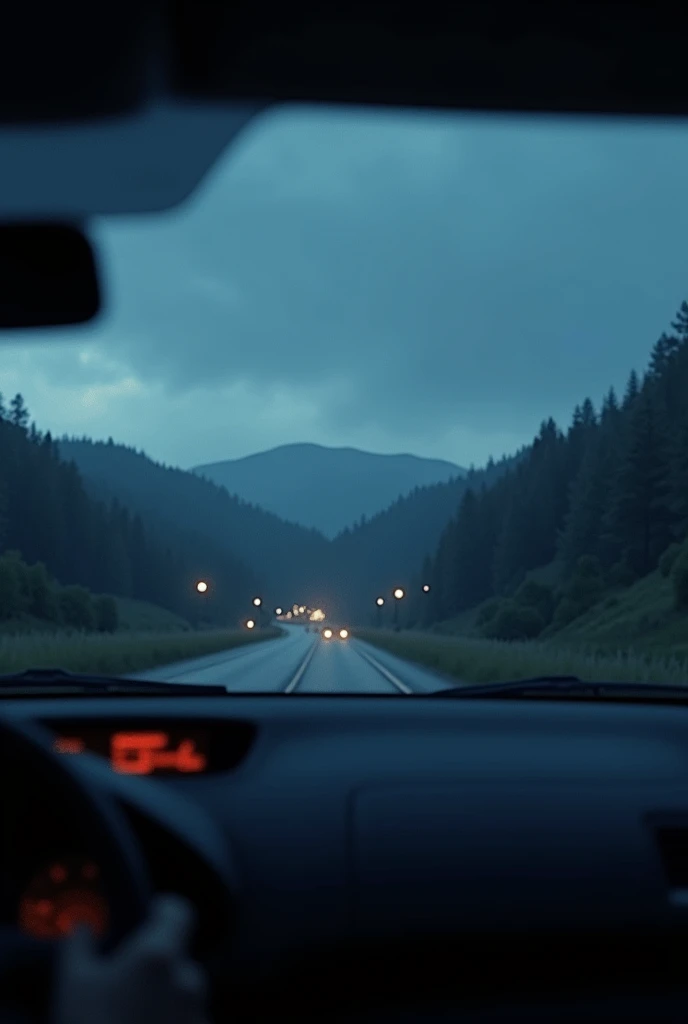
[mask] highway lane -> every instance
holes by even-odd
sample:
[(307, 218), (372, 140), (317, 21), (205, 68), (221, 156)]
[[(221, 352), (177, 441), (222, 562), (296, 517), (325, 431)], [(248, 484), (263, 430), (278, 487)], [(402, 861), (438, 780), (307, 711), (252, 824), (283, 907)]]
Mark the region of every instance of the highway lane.
[(187, 683), (220, 683), (233, 692), (253, 692), (385, 694), (409, 695), (441, 689), (450, 684), (431, 671), (419, 667), (356, 639), (323, 641), (318, 633), (307, 633), (301, 626), (286, 626), (284, 637), (165, 666), (146, 672), (135, 674), (135, 678)]

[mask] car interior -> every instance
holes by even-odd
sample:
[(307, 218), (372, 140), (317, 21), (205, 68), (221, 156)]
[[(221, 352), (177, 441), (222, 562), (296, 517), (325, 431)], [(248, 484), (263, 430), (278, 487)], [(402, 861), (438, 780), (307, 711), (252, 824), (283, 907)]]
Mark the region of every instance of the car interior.
[[(175, 891), (189, 897), (199, 914), (193, 952), (209, 973), (212, 1021), (307, 1019), (322, 1021), (683, 1021), (688, 1014), (688, 709), (679, 699), (648, 700), (631, 693), (605, 701), (583, 689), (523, 695), (452, 690), (420, 695), (229, 694), (220, 686), (126, 688), (4, 685), (0, 679), (0, 775), (2, 782), (0, 1003), (27, 1020), (47, 1020), (61, 915), (80, 903), (108, 949), (140, 922), (153, 892)], [(13, 6), (0, 43), (0, 326), (6, 329), (80, 324), (97, 316), (104, 294), (88, 218), (169, 210), (193, 192), (220, 154), (258, 112), (284, 102), (639, 118), (681, 118), (688, 115), (688, 8), (655, 3), (429, 3), (417, 5), (298, 3), (275, 9), (209, 0), (104, 3)]]

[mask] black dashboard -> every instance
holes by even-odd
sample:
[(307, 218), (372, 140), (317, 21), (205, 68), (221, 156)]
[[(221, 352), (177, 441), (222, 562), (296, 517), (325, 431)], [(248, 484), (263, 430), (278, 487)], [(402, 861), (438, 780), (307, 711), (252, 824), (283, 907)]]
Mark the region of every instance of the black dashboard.
[[(50, 727), (64, 755), (90, 749), (100, 780), (124, 808), (146, 854), (155, 887), (189, 894), (201, 912), (200, 948), (220, 974), (222, 1007), (250, 997), (253, 1016), (275, 1012), (327, 1013), (329, 1019), (438, 1019), (462, 1006), (463, 1019), (686, 1019), (688, 1007), (688, 708), (550, 701), (455, 700), (433, 697), (261, 696), (11, 700), (0, 705), (3, 716), (35, 719)], [(61, 842), (74, 854), (60, 822), (43, 821), (47, 851), (38, 850), (41, 828), (29, 830), (21, 860), (33, 867), (37, 852), (55, 858)], [(121, 761), (111, 761), (116, 740)]]

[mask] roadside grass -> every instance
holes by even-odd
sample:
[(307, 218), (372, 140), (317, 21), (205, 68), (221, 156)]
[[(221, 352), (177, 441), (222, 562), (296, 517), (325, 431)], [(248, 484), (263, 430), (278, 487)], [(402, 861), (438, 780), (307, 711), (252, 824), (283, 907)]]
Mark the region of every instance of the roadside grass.
[(669, 683), (688, 685), (688, 640), (666, 652), (630, 648), (606, 651), (578, 645), (567, 646), (561, 643), (530, 641), (510, 642), (409, 631), (397, 633), (384, 630), (355, 630), (354, 635), (391, 653), (418, 663), (467, 683), (490, 683), (548, 675), (573, 675), (589, 681)]
[(0, 635), (0, 673), (21, 671), (27, 668), (60, 668), (76, 672), (106, 674), (129, 674), (182, 660), (218, 652), (284, 635), (280, 628), (270, 627), (256, 632), (225, 630), (183, 632), (155, 631), (106, 634), (73, 632), (34, 633), (22, 635)]

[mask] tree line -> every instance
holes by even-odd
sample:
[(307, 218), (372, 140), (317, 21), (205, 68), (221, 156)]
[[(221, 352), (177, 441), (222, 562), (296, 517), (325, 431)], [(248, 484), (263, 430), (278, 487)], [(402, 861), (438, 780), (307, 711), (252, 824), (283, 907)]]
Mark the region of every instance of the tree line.
[[(621, 398), (610, 388), (597, 408), (589, 396), (575, 408), (569, 427), (563, 431), (551, 417), (542, 423), (535, 441), (493, 482), (466, 487), (459, 505), (413, 585), (414, 596), (419, 594), (421, 581), (432, 586), (426, 600), (415, 596), (409, 607), (410, 622), (425, 627), (482, 604), (479, 622), (486, 634), (508, 638), (539, 635), (565, 625), (586, 611), (606, 588), (632, 583), (660, 566), (665, 574), (674, 573), (677, 604), (681, 604), (683, 565), (688, 573), (688, 553), (682, 554), (688, 531), (688, 302), (683, 302), (669, 328), (655, 343), (644, 375), (632, 370)], [(545, 585), (528, 578), (529, 572), (553, 563), (557, 566), (557, 584)]]
[[(115, 497), (100, 501), (88, 491), (75, 463), (62, 457), (49, 431), (42, 433), (32, 421), (21, 394), (16, 394), (7, 407), (0, 394), (0, 550), (18, 553), (8, 557), (11, 565), (4, 564), (6, 596), (0, 599), (0, 619), (27, 611), (28, 591), (22, 582), (24, 570), (57, 581), (64, 587), (80, 587), (93, 594), (107, 594), (153, 602), (185, 617), (225, 623), (239, 615), (252, 585), (251, 574), (223, 552), (201, 553), (192, 541), (178, 535), (158, 533)], [(200, 607), (192, 586), (200, 573), (210, 569), (215, 583), (213, 596)], [(70, 604), (88, 604), (72, 589), (65, 598), (54, 591), (63, 621), (73, 621), (79, 614), (69, 611)], [(95, 608), (82, 613), (83, 622), (98, 621)]]

